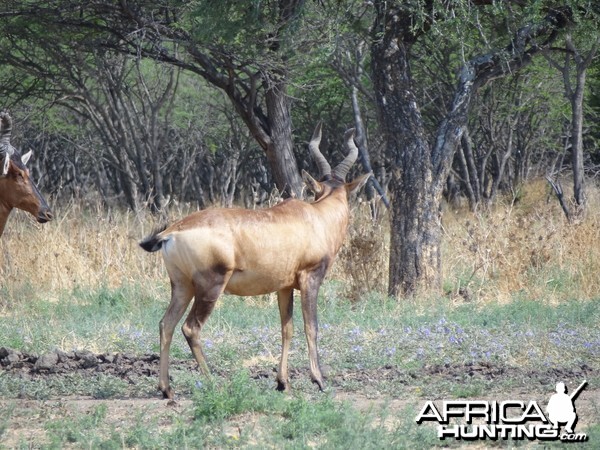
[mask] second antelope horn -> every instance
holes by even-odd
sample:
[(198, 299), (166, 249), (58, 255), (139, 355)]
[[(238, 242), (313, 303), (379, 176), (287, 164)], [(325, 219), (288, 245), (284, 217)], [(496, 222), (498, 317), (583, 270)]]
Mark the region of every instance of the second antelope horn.
[(309, 148), (314, 159), (317, 165), (319, 172), (319, 177), (322, 179), (331, 176), (331, 169), (330, 165), (319, 149), (322, 133), (322, 122), (319, 122), (314, 130), (313, 135), (309, 143)]
[(0, 149), (4, 150), (8, 154), (13, 154), (12, 148), (10, 144), (10, 140), (12, 129), (12, 120), (9, 114), (3, 111), (0, 115)]
[(355, 129), (351, 128), (346, 131), (344, 135), (345, 140), (348, 151), (347, 155), (343, 161), (339, 163), (333, 171), (333, 174), (340, 180), (344, 181), (350, 169), (355, 162), (358, 156), (358, 148), (354, 141)]

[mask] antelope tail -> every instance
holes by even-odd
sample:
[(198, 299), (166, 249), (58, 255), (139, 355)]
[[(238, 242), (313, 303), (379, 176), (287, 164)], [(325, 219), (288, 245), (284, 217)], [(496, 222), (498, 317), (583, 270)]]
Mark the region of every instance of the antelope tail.
[(148, 236), (138, 243), (141, 248), (148, 252), (155, 252), (161, 249), (164, 238), (159, 236), (167, 227), (167, 225), (164, 225), (154, 230), (154, 231)]

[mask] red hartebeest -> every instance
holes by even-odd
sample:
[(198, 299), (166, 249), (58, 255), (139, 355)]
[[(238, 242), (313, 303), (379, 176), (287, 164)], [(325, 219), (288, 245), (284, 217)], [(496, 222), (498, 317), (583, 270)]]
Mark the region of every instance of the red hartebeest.
[(23, 155), (11, 145), (10, 140), (12, 129), (12, 120), (8, 113), (2, 112), (0, 116), (0, 162), (2, 169), (0, 177), (0, 237), (3, 232), (8, 218), (13, 208), (21, 209), (32, 214), (40, 224), (52, 220), (52, 213), (48, 205), (30, 176), (29, 171), (25, 166), (32, 155), (32, 150)]
[(171, 301), (160, 323), (160, 363), (159, 388), (166, 398), (174, 398), (169, 383), (169, 351), (174, 329), (194, 296), (195, 301), (182, 327), (183, 333), (202, 372), (209, 374), (199, 337), (200, 331), (214, 307), (216, 301), (223, 292), (243, 296), (251, 296), (277, 292), (282, 332), (282, 352), (277, 376), (278, 390), (288, 390), (288, 355), (292, 333), (293, 289), (300, 290), (305, 333), (307, 338), (311, 378), (322, 390), (324, 384), (317, 353), (317, 297), (320, 286), (345, 238), (349, 219), (348, 195), (366, 182), (370, 174), (361, 176), (348, 184), (344, 179), (359, 153), (353, 139), (354, 129), (347, 131), (345, 137), (348, 155), (333, 171), (320, 151), (321, 127), (319, 123), (308, 146), (320, 170), (320, 182), (304, 172), (303, 176), (315, 193), (315, 202), (309, 203), (296, 199), (289, 199), (271, 208), (260, 210), (230, 209), (209, 209), (192, 214), (161, 231), (157, 231), (140, 242), (142, 249), (152, 252), (162, 249), (162, 254), (171, 282)]

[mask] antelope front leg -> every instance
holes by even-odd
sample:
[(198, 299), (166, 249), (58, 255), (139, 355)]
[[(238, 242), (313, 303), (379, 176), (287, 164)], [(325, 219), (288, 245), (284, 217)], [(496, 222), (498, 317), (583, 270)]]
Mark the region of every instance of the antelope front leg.
[(290, 389), (288, 375), (288, 357), (290, 344), (293, 334), (293, 289), (278, 291), (278, 303), (281, 321), (282, 343), (282, 350), (277, 378), (277, 390), (282, 391), (289, 391)]
[(171, 301), (159, 325), (160, 333), (160, 355), (159, 378), (159, 389), (163, 394), (164, 398), (173, 399), (173, 392), (170, 387), (169, 378), (169, 352), (173, 334), (175, 327), (180, 320), (188, 306), (193, 294), (191, 283), (179, 282), (171, 282), (172, 290)]

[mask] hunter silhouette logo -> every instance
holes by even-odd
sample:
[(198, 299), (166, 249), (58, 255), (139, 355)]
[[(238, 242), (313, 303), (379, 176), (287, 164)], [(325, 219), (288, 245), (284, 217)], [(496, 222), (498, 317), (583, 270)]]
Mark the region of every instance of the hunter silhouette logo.
[[(457, 400), (443, 401), (440, 407), (432, 401), (427, 401), (415, 419), (418, 425), (425, 421), (437, 422), (437, 434), (440, 439), (452, 438), (460, 440), (492, 439), (537, 440), (586, 441), (588, 437), (585, 433), (575, 433), (574, 428), (577, 421), (577, 415), (574, 403), (588, 381), (583, 381), (569, 396), (565, 385), (562, 381), (556, 384), (556, 393), (551, 396), (546, 407), (545, 413), (535, 400), (527, 402), (519, 400), (496, 401), (480, 400)], [(560, 424), (566, 424), (561, 433)]]
[(546, 409), (549, 419), (553, 425), (554, 430), (559, 428), (559, 423), (566, 423), (565, 432), (569, 434), (574, 434), (574, 426), (577, 420), (577, 416), (574, 404), (575, 399), (588, 382), (585, 379), (570, 397), (566, 392), (566, 385), (562, 382), (558, 382), (556, 385), (556, 393), (552, 395)]

